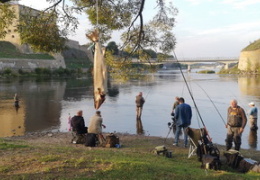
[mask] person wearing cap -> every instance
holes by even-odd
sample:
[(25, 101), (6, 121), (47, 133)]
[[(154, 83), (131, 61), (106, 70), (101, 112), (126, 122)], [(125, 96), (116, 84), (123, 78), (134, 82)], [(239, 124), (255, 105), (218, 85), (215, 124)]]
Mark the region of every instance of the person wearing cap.
[(249, 105), (250, 108), (248, 112), (249, 116), (249, 120), (250, 130), (257, 130), (258, 128), (257, 123), (258, 111), (257, 107), (256, 107), (254, 102), (250, 102)]
[(226, 126), (227, 130), (226, 143), (226, 149), (227, 151), (232, 148), (232, 146), (233, 140), (235, 145), (235, 150), (239, 151), (240, 150), (241, 142), (241, 137), (247, 122), (247, 118), (244, 109), (237, 104), (237, 100), (234, 99), (230, 101), (230, 106), (228, 107), (227, 118), (227, 122)]

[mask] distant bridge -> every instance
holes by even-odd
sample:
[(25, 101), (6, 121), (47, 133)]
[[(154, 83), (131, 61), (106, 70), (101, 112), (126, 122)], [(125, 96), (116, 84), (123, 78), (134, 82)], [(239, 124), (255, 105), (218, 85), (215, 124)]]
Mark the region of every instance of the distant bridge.
[(133, 63), (150, 64), (159, 65), (167, 63), (176, 63), (187, 64), (188, 66), (188, 70), (190, 70), (190, 66), (193, 64), (202, 63), (221, 63), (225, 65), (225, 69), (228, 69), (230, 64), (238, 63), (239, 62), (239, 58), (237, 57), (217, 57), (213, 58), (209, 57), (202, 57), (198, 58), (178, 58), (180, 59), (173, 58), (169, 58), (162, 61), (158, 61), (158, 59), (150, 59), (149, 62), (141, 62), (137, 59), (133, 59), (132, 61)]

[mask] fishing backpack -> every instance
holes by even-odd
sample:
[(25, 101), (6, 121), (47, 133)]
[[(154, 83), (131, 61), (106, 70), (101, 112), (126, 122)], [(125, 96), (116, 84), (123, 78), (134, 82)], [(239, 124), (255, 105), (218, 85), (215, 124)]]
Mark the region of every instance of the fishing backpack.
[(110, 134), (106, 136), (106, 143), (105, 147), (110, 147), (108, 148), (112, 147), (116, 147), (117, 143), (119, 146), (119, 136), (118, 138), (115, 134), (111, 133)]
[(231, 149), (225, 152), (224, 153), (225, 158), (226, 156), (226, 161), (227, 165), (231, 167), (239, 172), (245, 173), (252, 169), (256, 169), (253, 171), (257, 172), (258, 171), (257, 167), (258, 168), (257, 162), (251, 159), (245, 158), (241, 155), (239, 151), (233, 150)]
[(204, 142), (199, 143), (197, 148), (197, 152), (198, 160), (201, 161), (202, 161), (202, 160), (203, 155), (207, 155), (205, 154), (213, 156), (219, 159), (220, 155), (220, 151), (219, 150), (212, 142), (208, 141), (204, 141)]
[(205, 169), (209, 169), (220, 170), (221, 166), (221, 162), (219, 158), (218, 157), (207, 154), (206, 155), (202, 155), (202, 163), (201, 168)]
[(198, 160), (202, 162), (201, 167), (202, 168), (207, 169), (211, 169), (218, 170), (221, 168), (220, 153), (219, 149), (214, 145), (213, 144), (213, 143), (209, 141), (204, 141), (207, 143), (201, 142), (203, 143), (199, 143), (197, 150)]

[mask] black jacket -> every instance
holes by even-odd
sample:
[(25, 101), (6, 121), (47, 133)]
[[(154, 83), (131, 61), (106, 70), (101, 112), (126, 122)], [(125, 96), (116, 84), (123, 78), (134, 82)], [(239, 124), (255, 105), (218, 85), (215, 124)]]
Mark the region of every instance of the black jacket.
[(87, 130), (85, 126), (84, 118), (81, 116), (74, 116), (71, 120), (71, 124), (73, 132), (74, 131), (78, 133), (76, 134), (82, 134), (87, 133)]

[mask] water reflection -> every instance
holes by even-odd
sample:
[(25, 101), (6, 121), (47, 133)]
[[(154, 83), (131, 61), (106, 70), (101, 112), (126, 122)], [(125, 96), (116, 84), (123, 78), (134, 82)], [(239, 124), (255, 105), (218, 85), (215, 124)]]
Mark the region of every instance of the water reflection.
[[(6, 136), (21, 135), (28, 132), (52, 130), (65, 132), (68, 131), (68, 114), (74, 115), (80, 109), (84, 111), (84, 118), (87, 124), (90, 117), (95, 111), (93, 103), (93, 90), (92, 81), (89, 77), (84, 79), (49, 80), (39, 79), (35, 80), (31, 79), (23, 80), (0, 80), (0, 137)], [(172, 101), (175, 95), (183, 96), (187, 102), (192, 106), (194, 114), (191, 127), (196, 128), (200, 127), (200, 122), (193, 105), (180, 73), (171, 72), (150, 74), (147, 79), (135, 80), (125, 83), (111, 82), (108, 87), (108, 97), (101, 109), (106, 126), (107, 124), (106, 132), (125, 132), (133, 134), (139, 134), (144, 133), (148, 135), (165, 137), (169, 131), (169, 127), (167, 127), (167, 122), (172, 121), (170, 115), (172, 108)], [(195, 99), (203, 119), (215, 143), (221, 144), (225, 144), (224, 137), (226, 131), (219, 116), (206, 95), (196, 84), (197, 83), (205, 89), (221, 114), (225, 118), (230, 99), (236, 98), (240, 101), (248, 102), (253, 101), (260, 107), (260, 93), (258, 90), (260, 87), (260, 83), (259, 79), (241, 77), (227, 76), (220, 76), (216, 74), (200, 74), (190, 73), (185, 75), (191, 87)], [(242, 144), (241, 148), (255, 148), (259, 151), (259, 146), (257, 146), (257, 133), (249, 132), (249, 126), (246, 126), (243, 136)], [(142, 92), (146, 101), (143, 112), (142, 119), (136, 119), (135, 98), (137, 92)], [(20, 107), (16, 113), (13, 97), (17, 92), (21, 100)], [(170, 136), (173, 136), (173, 130), (170, 130)]]
[[(26, 132), (25, 131), (29, 132), (34, 131), (40, 131), (59, 126), (60, 122), (60, 116), (61, 106), (60, 102), (63, 98), (66, 85), (66, 82), (49, 81), (38, 80), (31, 80), (24, 82), (20, 81), (16, 81), (10, 84), (1, 85), (1, 99), (0, 103), (1, 111), (0, 120), (1, 118), (0, 137), (22, 135)], [(13, 96), (17, 91), (19, 94), (19, 106), (14, 107), (13, 100)]]
[(241, 93), (243, 93), (245, 95), (257, 96), (260, 97), (260, 90), (259, 92), (260, 86), (260, 77), (254, 77), (256, 76), (249, 77), (245, 76), (243, 77), (238, 77), (238, 82)]
[(0, 137), (15, 136), (23, 135), (25, 131), (25, 124), (24, 126), (25, 120), (24, 118), (25, 114), (25, 109), (22, 103), (18, 112), (16, 109), (16, 107), (14, 107), (13, 100), (13, 98), (12, 98), (8, 100), (1, 100), (0, 103), (0, 118), (1, 122), (0, 131)]
[(143, 135), (144, 133), (144, 131), (141, 118), (136, 118), (136, 133), (139, 135)]
[(248, 144), (250, 148), (255, 149), (257, 148), (257, 130), (250, 130), (248, 138)]

